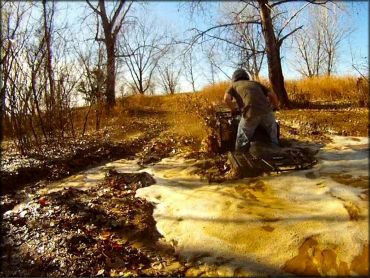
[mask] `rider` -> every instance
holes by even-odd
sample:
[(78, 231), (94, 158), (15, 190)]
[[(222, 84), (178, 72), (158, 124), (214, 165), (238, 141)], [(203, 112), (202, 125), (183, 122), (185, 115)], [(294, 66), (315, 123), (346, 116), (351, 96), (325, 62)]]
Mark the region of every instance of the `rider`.
[(250, 142), (258, 125), (261, 125), (267, 132), (272, 143), (278, 145), (277, 125), (273, 111), (278, 109), (279, 105), (279, 102), (276, 94), (270, 91), (259, 82), (250, 80), (248, 74), (242, 69), (237, 69), (233, 74), (232, 79), (232, 83), (225, 93), (224, 100), (229, 107), (235, 112), (232, 100), (235, 99), (242, 116), (238, 128), (235, 148), (236, 152), (245, 152), (249, 150)]

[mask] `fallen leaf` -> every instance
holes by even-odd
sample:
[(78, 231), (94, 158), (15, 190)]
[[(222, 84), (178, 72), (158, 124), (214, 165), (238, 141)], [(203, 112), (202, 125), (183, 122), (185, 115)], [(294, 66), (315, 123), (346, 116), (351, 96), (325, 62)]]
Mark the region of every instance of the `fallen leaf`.
[(46, 199), (42, 197), (43, 198), (38, 199), (40, 200), (38, 201), (41, 206), (45, 206), (49, 205), (49, 203)]
[(99, 235), (99, 239), (103, 240), (107, 240), (111, 235), (111, 232), (109, 231), (104, 231)]

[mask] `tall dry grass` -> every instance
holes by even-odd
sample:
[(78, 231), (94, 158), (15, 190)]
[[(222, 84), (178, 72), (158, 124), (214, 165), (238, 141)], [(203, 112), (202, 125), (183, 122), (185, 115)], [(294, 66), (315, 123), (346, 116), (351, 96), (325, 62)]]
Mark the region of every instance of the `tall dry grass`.
[(325, 103), (341, 104), (346, 103), (350, 104), (352, 106), (366, 106), (369, 99), (369, 85), (368, 80), (358, 78), (351, 76), (321, 76), (319, 77), (308, 78), (297, 80), (286, 80), (286, 87), (290, 100), (299, 104)]
[[(358, 106), (362, 107), (367, 106), (369, 99), (369, 82), (365, 79), (361, 79), (351, 76), (320, 76), (322, 77), (317, 77), (294, 80), (286, 80), (285, 84), (289, 99), (294, 103), (301, 107), (310, 107), (310, 106), (318, 103), (335, 105), (346, 104), (353, 106)], [(222, 100), (224, 93), (231, 84), (228, 82), (221, 82), (214, 85), (205, 86), (200, 93), (211, 102), (220, 103)], [(266, 86), (270, 87), (268, 80), (262, 79), (260, 82)]]
[(207, 98), (210, 103), (218, 103), (222, 102), (224, 94), (227, 89), (230, 85), (230, 82), (220, 82), (215, 84), (206, 86), (202, 89), (200, 94), (204, 97)]
[(123, 126), (128, 118), (135, 116), (145, 121), (145, 118), (157, 119), (162, 125), (165, 125), (168, 132), (181, 137), (191, 137), (199, 143), (207, 135), (207, 131), (202, 113), (204, 105), (201, 104), (205, 102), (204, 98), (199, 98), (199, 94), (189, 93), (180, 93), (182, 94), (148, 96), (136, 95), (125, 97), (119, 100), (118, 104), (115, 108), (114, 114), (120, 117), (114, 121), (117, 123), (120, 122)]
[[(108, 114), (103, 113), (101, 120), (101, 127), (103, 131), (105, 127), (111, 126), (114, 130), (120, 129), (125, 130), (138, 129), (142, 126), (141, 122), (145, 123), (153, 118), (157, 119), (161, 122), (168, 124), (168, 129), (182, 136), (187, 136), (192, 135), (200, 139), (206, 135), (208, 127), (214, 125), (214, 106), (223, 103), (223, 96), (225, 92), (230, 85), (230, 82), (221, 82), (213, 85), (206, 86), (198, 93), (184, 93), (172, 95), (153, 96), (133, 95), (117, 99), (117, 104), (112, 112)], [(286, 88), (290, 100), (300, 108), (315, 108), (318, 103), (326, 103), (332, 104), (332, 107), (344, 107), (340, 104), (345, 104), (352, 107), (364, 107), (368, 104), (369, 98), (369, 85), (368, 80), (358, 78), (351, 76), (318, 77), (295, 80), (286, 80)], [(83, 128), (83, 124), (89, 107), (80, 107), (73, 110), (74, 118), (74, 126), (76, 130), (76, 135), (80, 135)], [(87, 119), (87, 132), (95, 133), (95, 112), (93, 107)], [(260, 82), (269, 87), (268, 79), (262, 79)]]

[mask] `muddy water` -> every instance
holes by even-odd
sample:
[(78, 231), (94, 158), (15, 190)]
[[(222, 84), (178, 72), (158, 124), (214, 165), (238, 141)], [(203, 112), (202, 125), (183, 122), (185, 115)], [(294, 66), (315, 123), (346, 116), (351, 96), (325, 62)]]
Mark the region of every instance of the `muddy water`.
[[(142, 197), (156, 204), (154, 215), (158, 231), (164, 236), (165, 240), (172, 243), (178, 253), (185, 259), (196, 265), (188, 270), (188, 275), (235, 276), (281, 274), (287, 273), (315, 275), (329, 275), (368, 274), (368, 138), (341, 137), (335, 136), (333, 142), (322, 148), (318, 154), (319, 162), (313, 169), (293, 172), (254, 179), (243, 179), (231, 183), (209, 184), (194, 173), (196, 160), (186, 160), (180, 157), (164, 159), (159, 163), (144, 169), (139, 167), (135, 161), (119, 160), (87, 171), (51, 185), (40, 194), (71, 186), (84, 189), (92, 186), (103, 179), (106, 171), (113, 168), (120, 172), (145, 171), (153, 175), (157, 184), (137, 190), (137, 196)], [(195, 262), (202, 262), (199, 266)]]
[(206, 262), (209, 267), (190, 270), (189, 275), (205, 274), (216, 275), (261, 275), (289, 273), (315, 275), (331, 275), (366, 274), (368, 270), (367, 248), (368, 242), (368, 138), (356, 138), (333, 137), (333, 142), (324, 147), (318, 154), (319, 162), (313, 169), (293, 172), (276, 176), (268, 176), (258, 179), (246, 179), (231, 183), (215, 184), (208, 184), (194, 175), (191, 161), (167, 159), (148, 170), (157, 180), (157, 184), (139, 190), (137, 195), (157, 204), (154, 214), (159, 232), (174, 245), (177, 251), (188, 260)]

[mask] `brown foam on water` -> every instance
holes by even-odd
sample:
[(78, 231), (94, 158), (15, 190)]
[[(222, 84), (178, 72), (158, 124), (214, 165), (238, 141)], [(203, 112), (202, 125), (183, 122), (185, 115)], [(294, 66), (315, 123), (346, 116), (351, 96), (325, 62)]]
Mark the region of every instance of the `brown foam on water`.
[(286, 262), (283, 268), (285, 272), (292, 273), (298, 275), (311, 275), (315, 276), (320, 275), (317, 268), (313, 262), (309, 253), (310, 250), (312, 254), (312, 250), (318, 243), (314, 239), (310, 238), (309, 238), (305, 240), (305, 241), (299, 248), (299, 254), (290, 260)]
[(361, 253), (355, 257), (351, 263), (350, 269), (357, 274), (361, 275), (362, 276), (368, 276), (369, 274), (369, 248), (368, 243), (366, 246), (365, 244)]
[(299, 248), (299, 252), (297, 256), (286, 262), (282, 269), (285, 271), (296, 275), (319, 276), (317, 275), (326, 276), (328, 275), (333, 276), (341, 276), (354, 274), (368, 276), (368, 266), (369, 268), (368, 259), (368, 245), (364, 245), (361, 253), (354, 257), (350, 265), (345, 262), (338, 259), (334, 249), (321, 249), (316, 240), (311, 237), (305, 240), (303, 244)]
[[(175, 167), (164, 167), (169, 164), (176, 165), (176, 160), (168, 160), (150, 169), (158, 184), (138, 190), (137, 195), (157, 204), (154, 214), (159, 232), (170, 242), (175, 242), (174, 247), (180, 255), (190, 261), (199, 260), (208, 265), (199, 272), (192, 270), (192, 274), (225, 276), (276, 275), (287, 273), (302, 275), (340, 275), (365, 273), (368, 268), (366, 253), (363, 249), (368, 243), (368, 206), (365, 189), (368, 172), (368, 159), (366, 149), (352, 145), (363, 146), (367, 138), (350, 139), (337, 137), (318, 154), (319, 162), (312, 170), (297, 171), (280, 175), (249, 179), (220, 184), (210, 184), (195, 178), (191, 171), (192, 163), (181, 162)], [(215, 258), (224, 258), (225, 262), (221, 263)], [(199, 253), (208, 255), (199, 259)]]
[(350, 220), (355, 220), (353, 221), (359, 220), (360, 216), (360, 211), (359, 207), (354, 204), (350, 202), (346, 202), (348, 203), (344, 203), (343, 205), (347, 211), (349, 215)]
[(353, 187), (367, 189), (369, 186), (369, 182), (368, 177), (364, 176), (354, 177), (350, 174), (336, 173), (334, 173), (330, 174), (329, 172), (330, 177), (335, 181), (342, 184)]
[(275, 228), (268, 225), (263, 225), (265, 226), (261, 226), (262, 229), (268, 232), (272, 232)]

